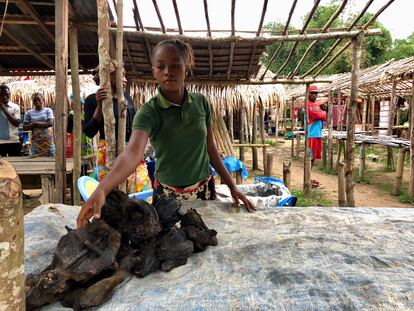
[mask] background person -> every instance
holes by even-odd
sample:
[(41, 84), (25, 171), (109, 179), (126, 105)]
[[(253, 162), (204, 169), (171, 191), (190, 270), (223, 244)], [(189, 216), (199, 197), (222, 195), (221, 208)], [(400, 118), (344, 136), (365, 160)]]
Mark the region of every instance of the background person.
[(20, 106), (14, 103), (10, 102), (10, 98), (11, 94), (9, 87), (5, 84), (1, 84), (0, 87), (0, 156), (21, 156), (21, 144), (19, 140), (18, 132), (18, 128), (20, 123)]
[(40, 93), (37, 92), (32, 94), (32, 103), (34, 108), (26, 112), (24, 119), (23, 129), (32, 131), (31, 143), (32, 149), (32, 157), (54, 157), (55, 153), (54, 136), (53, 126), (54, 122), (54, 115), (52, 109), (44, 106), (44, 96)]

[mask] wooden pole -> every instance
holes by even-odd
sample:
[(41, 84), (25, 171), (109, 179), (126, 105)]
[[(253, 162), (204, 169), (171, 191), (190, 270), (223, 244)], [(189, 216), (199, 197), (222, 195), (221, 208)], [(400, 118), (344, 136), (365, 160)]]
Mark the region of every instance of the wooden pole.
[(234, 141), (233, 123), (233, 109), (231, 105), (230, 104), (227, 108), (229, 109), (227, 110), (228, 116), (228, 131), (231, 142), (232, 144)]
[[(126, 113), (127, 107), (124, 95), (124, 90), (123, 86), (124, 82), (123, 49), (123, 0), (117, 0), (116, 6), (117, 18), (116, 46), (116, 59), (118, 65), (116, 71), (116, 89), (118, 108), (118, 126), (117, 149), (117, 155), (121, 154), (125, 147), (126, 135)], [(119, 190), (126, 192), (126, 181), (123, 181), (119, 186)]]
[(294, 135), (293, 137), (294, 123), (293, 115), (294, 107), (294, 98), (292, 98), (291, 102), (290, 111), (291, 129), (291, 159), (293, 158), (294, 154)]
[(412, 199), (413, 197), (414, 199), (414, 80), (413, 78), (412, 85), (412, 91), (410, 109), (411, 113), (410, 114), (410, 123), (409, 121), (410, 127), (410, 169), (409, 184), (409, 188), (408, 192)]
[[(240, 129), (239, 136), (240, 136), (239, 140), (242, 145), (245, 141), (245, 133), (244, 129), (245, 117), (244, 105), (244, 101), (241, 97), (240, 99), (241, 100), (240, 109), (240, 114), (239, 131)], [(243, 161), (245, 160), (244, 153), (244, 149), (243, 147), (239, 147), (239, 158), (242, 162)]]
[(347, 206), (353, 207), (355, 206), (354, 191), (353, 171), (354, 161), (354, 152), (355, 130), (355, 119), (356, 109), (358, 94), (358, 78), (360, 66), (362, 35), (360, 35), (352, 40), (353, 50), (353, 55), (351, 79), (351, 86), (350, 99), (348, 109), (347, 135), (347, 139), (345, 149), (345, 168), (346, 188)]
[(273, 153), (267, 153), (266, 156), (266, 169), (264, 173), (264, 176), (272, 176), (273, 168)]
[(67, 109), (67, 78), (68, 56), (68, 0), (55, 1), (55, 67), (56, 75), (55, 118), (55, 145), (56, 149), (55, 160), (55, 179), (56, 191), (54, 201), (61, 203), (65, 203), (66, 193), (66, 131)]
[(328, 133), (328, 166), (329, 170), (333, 171), (333, 90), (329, 92), (328, 113), (327, 119)]
[[(387, 132), (387, 136), (392, 136), (394, 123), (395, 101), (396, 96), (395, 95), (396, 89), (396, 85), (397, 83), (395, 78), (393, 78), (392, 82), (391, 97), (389, 107), (388, 125)], [(393, 171), (395, 170), (394, 160), (393, 155), (393, 148), (389, 146), (387, 148), (387, 168)]]
[(110, 83), (110, 68), (109, 39), (109, 25), (108, 4), (106, 0), (97, 0), (98, 24), (98, 44), (99, 66), (99, 72), (100, 86), (106, 86), (108, 87), (106, 99), (102, 101), (102, 109), (104, 121), (104, 126), (106, 149), (106, 169), (109, 171), (116, 155), (115, 121), (113, 110), (113, 99)]
[(361, 143), (360, 147), (360, 151), (359, 168), (359, 182), (361, 182), (362, 183), (365, 179), (365, 175), (364, 177), (365, 171), (365, 143)]
[(366, 126), (367, 110), (367, 104), (369, 100), (369, 98), (367, 99), (363, 99), (363, 105), (362, 122), (362, 131), (366, 131), (367, 130)]
[(326, 170), (327, 166), (327, 142), (326, 138), (322, 138), (322, 164), (323, 170)]
[(399, 154), (398, 158), (397, 167), (394, 185), (393, 192), (394, 195), (400, 195), (403, 176), (404, 164), (405, 154), (406, 150), (404, 148), (400, 148), (399, 150)]
[(304, 162), (304, 176), (303, 189), (305, 194), (309, 194), (310, 193), (311, 185), (311, 159), (310, 154), (308, 151), (308, 141), (309, 125), (308, 104), (309, 84), (306, 84), (306, 90), (305, 95), (304, 106), (305, 114), (304, 112), (305, 126), (305, 141)]
[(371, 135), (374, 135), (375, 117), (375, 96), (372, 96), (370, 97), (371, 101)]
[[(265, 143), (265, 136), (264, 117), (264, 106), (262, 101), (260, 97), (259, 98), (259, 106), (260, 130), (260, 135), (262, 143)], [(267, 160), (267, 155), (266, 148), (263, 148), (262, 152), (263, 160), (263, 172), (267, 171), (266, 170)]]
[(74, 203), (76, 205), (81, 205), (81, 200), (79, 191), (77, 185), (77, 181), (80, 177), (81, 173), (81, 143), (82, 127), (81, 120), (80, 91), (79, 74), (78, 51), (78, 33), (76, 25), (72, 24), (69, 30), (70, 54), (70, 58), (71, 76), (73, 100), (72, 104), (73, 112), (73, 162), (73, 184), (72, 184)]
[(22, 191), (19, 178), (15, 170), (11, 164), (4, 159), (0, 159), (0, 210), (1, 214), (0, 221), (0, 252), (1, 256), (0, 265), (0, 310), (25, 310), (24, 262), (24, 241), (22, 195)]
[(290, 162), (287, 164), (286, 165), (284, 161), (283, 163), (283, 181), (288, 189), (290, 189), (291, 181), (291, 162)]
[(301, 136), (298, 132), (296, 135), (296, 158), (299, 158), (300, 154), (300, 149), (301, 145), (300, 147)]
[[(252, 144), (256, 144), (257, 142), (257, 114), (256, 103), (254, 100), (253, 106), (252, 127)], [(258, 154), (257, 149), (256, 147), (252, 147), (252, 169), (254, 170), (258, 170)]]
[(344, 207), (347, 206), (346, 199), (346, 183), (344, 171), (344, 164), (341, 162), (337, 162), (338, 180), (338, 203), (340, 207)]

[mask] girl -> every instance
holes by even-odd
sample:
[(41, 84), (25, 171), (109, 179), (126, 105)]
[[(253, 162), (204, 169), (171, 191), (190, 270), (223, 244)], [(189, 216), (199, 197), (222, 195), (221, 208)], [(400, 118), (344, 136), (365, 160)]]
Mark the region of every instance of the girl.
[(25, 114), (24, 119), (23, 130), (31, 130), (32, 132), (31, 142), (32, 148), (32, 157), (54, 157), (55, 153), (54, 137), (53, 130), (54, 117), (52, 109), (47, 107), (43, 107), (44, 101), (44, 96), (40, 93), (34, 93), (31, 97), (34, 108), (30, 110)]
[(136, 167), (142, 159), (147, 142), (149, 138), (157, 156), (153, 201), (154, 205), (162, 193), (171, 194), (181, 200), (193, 200), (197, 199), (212, 200), (216, 198), (214, 183), (209, 167), (210, 163), (226, 183), (237, 206), (240, 199), (248, 211), (253, 212), (256, 208), (238, 189), (223, 164), (215, 144), (211, 127), (211, 115), (210, 106), (206, 98), (201, 94), (188, 92), (183, 84), (186, 75), (194, 63), (194, 59), (191, 46), (181, 40), (168, 40), (160, 42), (153, 50), (152, 59), (153, 75), (159, 86), (157, 95), (144, 104), (134, 118), (132, 135), (127, 148), (115, 161), (113, 167), (89, 199), (82, 207), (77, 219), (77, 226), (82, 227), (86, 225), (91, 217), (99, 218), (106, 195), (126, 178)]

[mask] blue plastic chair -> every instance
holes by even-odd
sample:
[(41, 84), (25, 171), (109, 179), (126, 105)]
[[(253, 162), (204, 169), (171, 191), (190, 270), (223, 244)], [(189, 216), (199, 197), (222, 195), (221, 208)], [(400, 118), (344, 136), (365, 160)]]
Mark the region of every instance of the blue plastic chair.
[[(99, 183), (98, 181), (88, 176), (82, 176), (78, 179), (77, 184), (77, 186), (82, 197), (84, 201), (87, 201), (92, 194), (95, 190), (98, 187)], [(151, 190), (144, 191), (136, 193), (130, 194), (129, 197), (148, 201), (148, 199), (152, 197), (153, 192), (152, 188)]]

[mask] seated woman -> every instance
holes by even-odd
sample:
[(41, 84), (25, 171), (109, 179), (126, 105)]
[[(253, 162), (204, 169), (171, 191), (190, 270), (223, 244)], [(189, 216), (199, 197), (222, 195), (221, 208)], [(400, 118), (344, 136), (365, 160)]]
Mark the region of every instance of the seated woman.
[(54, 137), (53, 130), (54, 117), (52, 109), (43, 106), (44, 102), (44, 96), (40, 93), (34, 93), (31, 97), (34, 108), (26, 112), (24, 119), (23, 130), (32, 130), (32, 137), (31, 141), (32, 147), (32, 156), (37, 157), (54, 157), (55, 153)]

